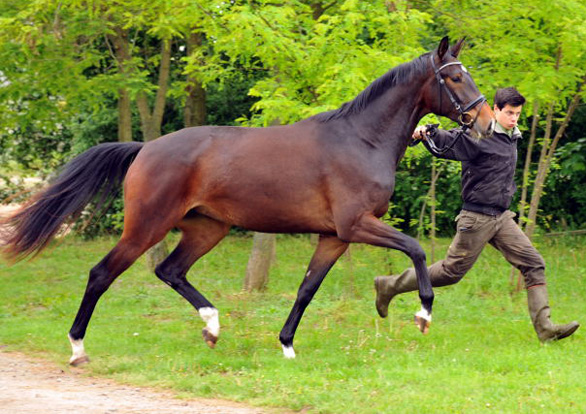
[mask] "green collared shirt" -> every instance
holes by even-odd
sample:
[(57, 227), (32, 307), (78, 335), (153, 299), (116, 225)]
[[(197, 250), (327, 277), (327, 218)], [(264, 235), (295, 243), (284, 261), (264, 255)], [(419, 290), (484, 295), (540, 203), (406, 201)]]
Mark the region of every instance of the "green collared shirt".
[(503, 133), (507, 135), (511, 138), (514, 135), (521, 135), (520, 130), (516, 126), (512, 129), (505, 129), (501, 124), (497, 122), (495, 128), (495, 132), (499, 133)]

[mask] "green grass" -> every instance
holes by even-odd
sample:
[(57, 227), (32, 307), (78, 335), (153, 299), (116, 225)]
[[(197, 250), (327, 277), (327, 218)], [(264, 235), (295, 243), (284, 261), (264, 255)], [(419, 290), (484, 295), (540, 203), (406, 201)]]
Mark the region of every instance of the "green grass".
[[(393, 301), (388, 319), (379, 319), (374, 308), (373, 277), (391, 270), (398, 272), (410, 263), (401, 253), (356, 244), (351, 251), (351, 262), (345, 256), (331, 271), (301, 321), (295, 341), (296, 360), (284, 359), (277, 337), (290, 309), (313, 249), (307, 237), (281, 236), (278, 240), (278, 258), (266, 292), (249, 294), (240, 291), (252, 239), (232, 235), (193, 267), (189, 280), (219, 308), (222, 333), (216, 349), (209, 349), (200, 337), (204, 324), (188, 303), (147, 270), (142, 259), (121, 276), (101, 299), (90, 325), (85, 343), (92, 362), (82, 369), (89, 375), (109, 377), (125, 383), (166, 387), (186, 397), (219, 397), (261, 406), (281, 407), (313, 413), (581, 413), (586, 412), (586, 344), (584, 328), (563, 342), (541, 345), (537, 340), (527, 315), (525, 293), (510, 294), (509, 266), (495, 250), (488, 246), (473, 270), (458, 285), (437, 290), (431, 334), (422, 336), (411, 322), (420, 305), (416, 293), (405, 294)], [(0, 344), (11, 350), (19, 350), (56, 361), (66, 369), (71, 350), (66, 336), (81, 300), (89, 269), (116, 243), (112, 238), (85, 243), (70, 237), (35, 260), (8, 267), (0, 263)], [(554, 321), (564, 322), (582, 318), (586, 293), (585, 238), (542, 240), (538, 247), (548, 263), (547, 273)], [(442, 257), (450, 240), (440, 240), (437, 255)]]

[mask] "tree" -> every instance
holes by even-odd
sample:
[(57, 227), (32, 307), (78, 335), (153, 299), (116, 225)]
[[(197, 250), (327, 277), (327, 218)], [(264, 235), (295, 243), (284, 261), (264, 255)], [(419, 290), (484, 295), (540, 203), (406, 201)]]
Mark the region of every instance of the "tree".
[[(533, 118), (530, 136), (530, 141), (523, 174), (520, 214), (525, 233), (531, 238), (535, 231), (540, 202), (547, 176), (555, 156), (557, 146), (561, 140), (579, 102), (585, 95), (583, 86), (586, 80), (586, 56), (583, 45), (586, 40), (586, 7), (583, 2), (575, 0), (562, 0), (554, 4), (543, 0), (514, 3), (498, 0), (485, 4), (476, 4), (471, 8), (464, 7), (461, 1), (439, 1), (433, 2), (438, 9), (442, 8), (441, 19), (454, 33), (469, 35), (472, 59), (486, 85), (493, 89), (514, 84), (526, 96)], [(541, 147), (537, 165), (532, 162), (532, 151), (535, 144)], [(535, 177), (529, 202), (527, 198), (531, 177)], [(501, 37), (497, 47), (493, 46), (495, 33)], [(544, 135), (538, 139), (536, 135), (541, 131)], [(558, 130), (553, 133), (557, 123)]]
[(261, 291), (266, 289), (269, 279), (269, 271), (272, 264), (275, 260), (276, 239), (274, 234), (262, 233), (255, 233), (253, 239), (253, 244), (247, 266), (243, 288), (247, 291)]
[[(514, 3), (498, 0), (485, 4), (474, 3), (474, 7), (463, 7), (461, 0), (451, 1), (438, 0), (434, 3), (437, 10), (442, 10), (440, 19), (456, 35), (468, 35), (469, 50), (466, 57), (481, 75), (476, 77), (485, 93), (504, 86), (515, 85), (528, 99), (527, 107), (533, 112), (534, 125), (531, 129), (532, 134), (544, 133), (534, 141), (541, 148), (536, 170), (532, 172), (531, 152), (528, 154), (524, 184), (528, 186), (530, 176), (535, 176), (525, 231), (529, 236), (533, 234), (544, 183), (555, 155), (555, 150), (569, 123), (579, 100), (585, 96), (583, 85), (586, 78), (586, 56), (583, 46), (586, 40), (586, 7), (583, 2), (575, 0), (562, 0), (554, 4), (543, 0)], [(495, 34), (500, 35), (500, 40), (494, 45)], [(558, 131), (552, 134), (557, 123)]]
[[(31, 4), (11, 5), (10, 16), (0, 22), (0, 36), (7, 41), (0, 49), (2, 56), (17, 51), (26, 59), (6, 59), (12, 64), (1, 72), (7, 80), (0, 92), (3, 96), (2, 103), (13, 107), (24, 106), (35, 109), (32, 115), (34, 125), (42, 107), (60, 116), (43, 116), (56, 122), (69, 122), (75, 112), (96, 110), (114, 96), (118, 101), (118, 139), (122, 141), (132, 140), (131, 103), (135, 101), (140, 116), (143, 139), (147, 141), (160, 137), (171, 69), (171, 45), (173, 38), (180, 38), (185, 31), (184, 23), (189, 17), (176, 15), (188, 11), (170, 2), (157, 0), (147, 4), (134, 0), (123, 0), (89, 5), (84, 1), (70, 0), (57, 3), (49, 0), (40, 0)], [(27, 128), (27, 123), (15, 118), (11, 121), (21, 129)], [(159, 257), (152, 259), (152, 266), (167, 254), (166, 249), (159, 250)], [(30, 91), (21, 87), (28, 84)], [(36, 82), (26, 82), (30, 78)], [(14, 114), (13, 110), (4, 114)]]

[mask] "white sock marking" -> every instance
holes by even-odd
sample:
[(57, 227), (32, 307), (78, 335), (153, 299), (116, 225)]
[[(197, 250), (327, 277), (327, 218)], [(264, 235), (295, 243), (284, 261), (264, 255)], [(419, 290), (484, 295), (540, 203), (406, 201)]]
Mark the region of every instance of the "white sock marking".
[(431, 314), (429, 314), (427, 310), (426, 310), (422, 307), (420, 311), (418, 312), (417, 312), (415, 316), (422, 318), (428, 321), (429, 322), (431, 322), (432, 318)]
[(283, 351), (285, 358), (290, 359), (294, 359), (296, 356), (295, 352), (292, 346), (288, 346), (282, 345)]
[(199, 313), (201, 318), (206, 322), (208, 331), (214, 336), (219, 337), (220, 329), (219, 318), (219, 314), (217, 309), (212, 307), (204, 307), (199, 309)]
[(70, 363), (80, 358), (87, 357), (87, 355), (84, 348), (83, 339), (74, 340), (71, 336), (68, 335), (68, 337), (72, 347), (72, 355), (70, 359)]

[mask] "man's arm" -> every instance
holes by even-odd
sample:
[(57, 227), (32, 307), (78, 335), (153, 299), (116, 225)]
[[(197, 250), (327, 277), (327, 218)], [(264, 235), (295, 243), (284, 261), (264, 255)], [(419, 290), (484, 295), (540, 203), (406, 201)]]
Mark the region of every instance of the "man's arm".
[(441, 130), (434, 125), (418, 126), (411, 137), (414, 139), (421, 139), (429, 152), (436, 157), (441, 158), (459, 161), (465, 161), (473, 159), (477, 154), (478, 146), (474, 139), (469, 137), (466, 133), (462, 133), (460, 128), (449, 130)]

